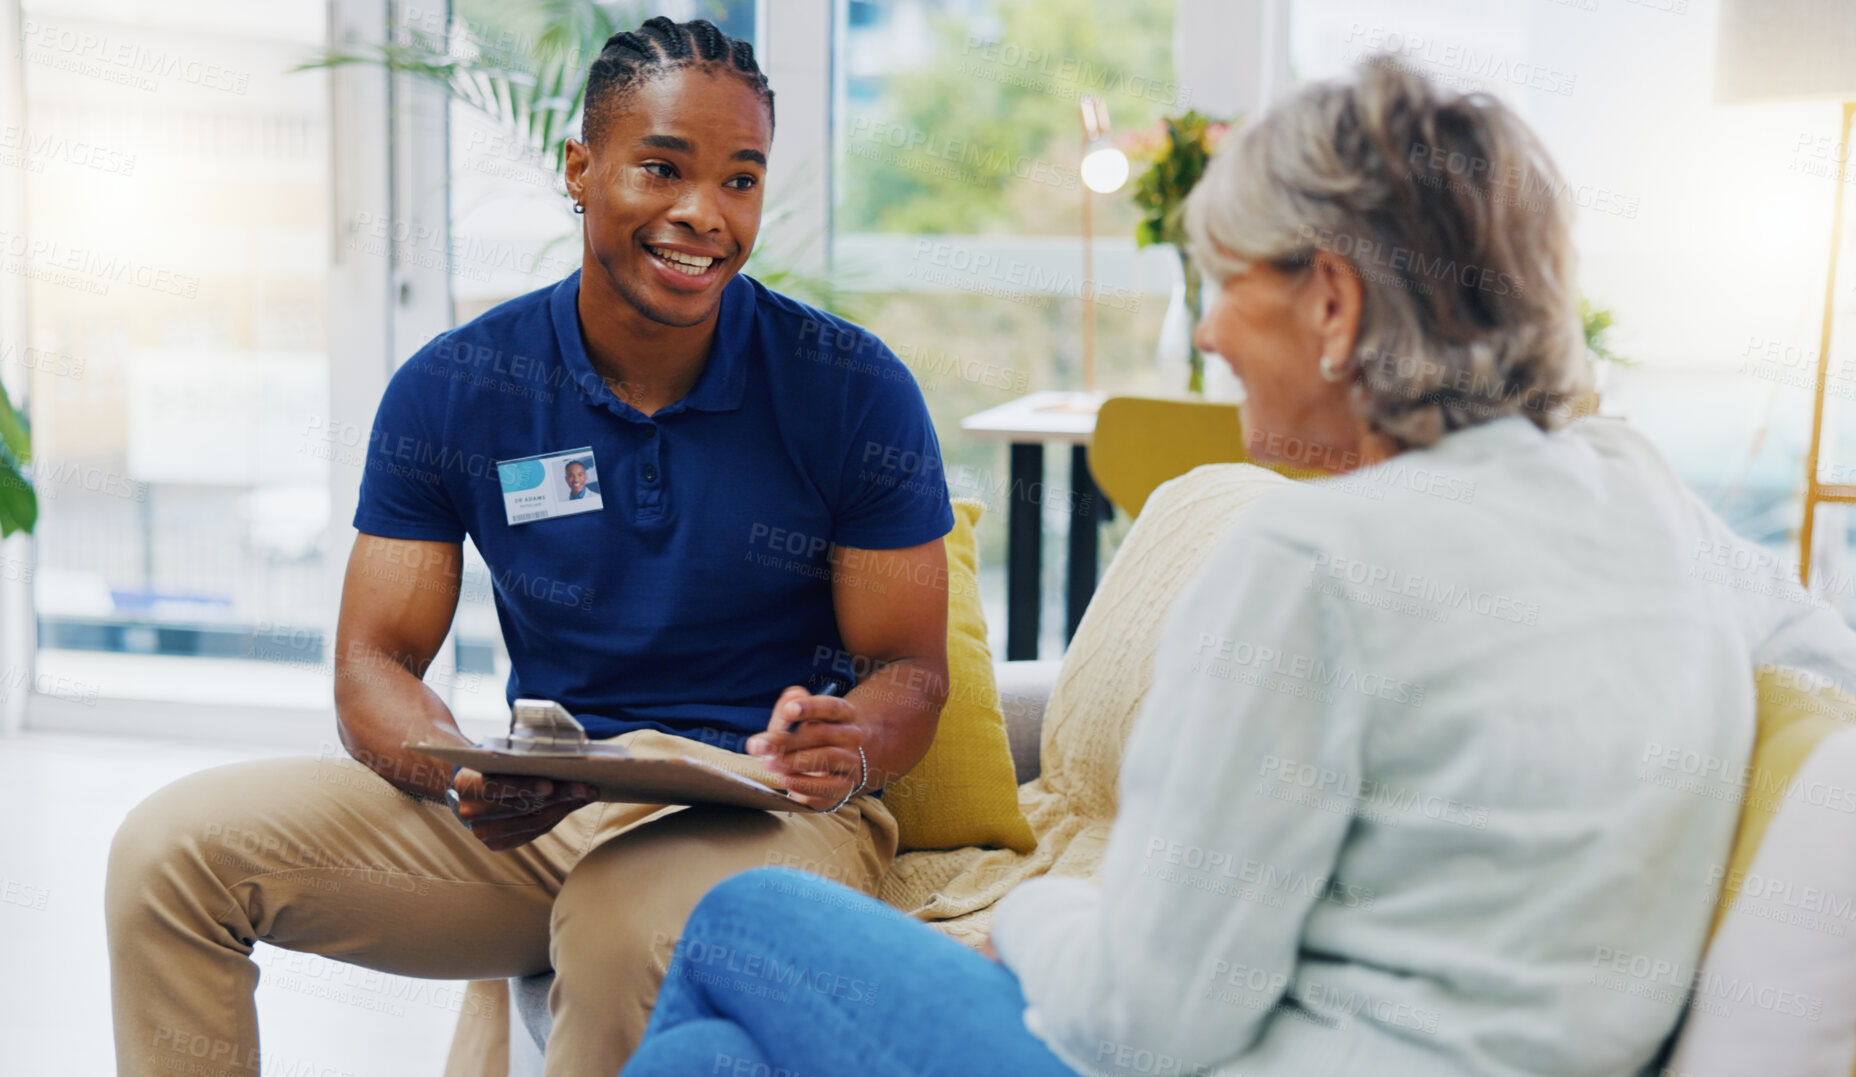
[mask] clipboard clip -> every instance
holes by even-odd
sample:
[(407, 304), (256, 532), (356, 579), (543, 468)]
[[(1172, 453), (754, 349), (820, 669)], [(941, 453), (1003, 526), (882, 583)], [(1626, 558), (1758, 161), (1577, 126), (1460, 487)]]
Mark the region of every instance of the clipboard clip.
[(582, 756), (586, 754), (588, 738), (584, 729), (566, 709), (554, 701), (520, 697), (512, 705), (508, 741), (511, 750), (520, 753), (561, 756)]

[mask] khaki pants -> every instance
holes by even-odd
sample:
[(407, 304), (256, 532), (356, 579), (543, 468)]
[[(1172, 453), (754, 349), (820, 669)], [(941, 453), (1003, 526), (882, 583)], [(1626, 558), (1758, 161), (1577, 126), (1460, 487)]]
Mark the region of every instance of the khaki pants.
[[(516, 851), (491, 853), (459, 825), (444, 805), (413, 799), (351, 759), (291, 758), (222, 767), (195, 774), (158, 791), (129, 814), (111, 849), (106, 898), (118, 1073), (256, 1074), (260, 1057), (254, 998), (260, 970), (249, 957), (258, 941), (409, 977), (489, 980), (555, 969), (547, 1077), (613, 1077), (640, 1039), (676, 938), (690, 910), (713, 884), (742, 870), (774, 863), (800, 867), (870, 893), (895, 856), (896, 826), (879, 799), (859, 796), (835, 815), (597, 803), (575, 812), (546, 836)], [(720, 756), (721, 749), (648, 731), (619, 738)], [(460, 1041), (503, 1042), (501, 1034), (468, 1036)]]

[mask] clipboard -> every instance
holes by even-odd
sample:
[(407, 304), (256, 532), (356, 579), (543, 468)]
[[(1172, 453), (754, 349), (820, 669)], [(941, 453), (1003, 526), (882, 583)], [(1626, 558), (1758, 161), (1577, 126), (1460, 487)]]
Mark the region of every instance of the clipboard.
[(551, 700), (517, 699), (512, 707), (509, 735), (489, 738), (472, 747), (409, 741), (404, 747), (487, 774), (510, 774), (582, 782), (595, 787), (600, 801), (674, 805), (719, 804), (781, 812), (818, 812), (770, 783), (777, 779), (767, 771), (764, 781), (691, 756), (635, 751), (624, 745), (589, 740), (583, 728), (563, 706)]

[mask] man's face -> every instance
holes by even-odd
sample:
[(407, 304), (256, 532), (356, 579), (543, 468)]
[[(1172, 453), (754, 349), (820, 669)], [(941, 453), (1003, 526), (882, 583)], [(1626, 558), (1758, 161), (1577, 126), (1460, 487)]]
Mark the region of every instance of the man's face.
[(715, 311), (726, 283), (742, 268), (758, 234), (771, 129), (769, 110), (758, 94), (744, 79), (698, 66), (656, 75), (635, 88), (609, 116), (596, 148), (575, 141), (568, 144), (566, 174), (569, 193), (585, 205), (585, 238), (589, 261), (597, 262), (613, 291), (647, 319), (672, 327), (697, 326)]
[(565, 479), (571, 494), (577, 495), (583, 491), (587, 482), (587, 474), (584, 466), (578, 463), (569, 463), (565, 469)]

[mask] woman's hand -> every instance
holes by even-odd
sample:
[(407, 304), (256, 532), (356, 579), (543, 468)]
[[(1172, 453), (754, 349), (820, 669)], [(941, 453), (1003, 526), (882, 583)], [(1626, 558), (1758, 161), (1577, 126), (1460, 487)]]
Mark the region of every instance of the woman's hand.
[(750, 736), (746, 745), (748, 754), (761, 758), (770, 769), (783, 776), (788, 791), (803, 804), (826, 811), (848, 799), (865, 776), (865, 765), (859, 751), (866, 742), (855, 704), (842, 697), (812, 695), (800, 686), (787, 687), (773, 707), (767, 731)]

